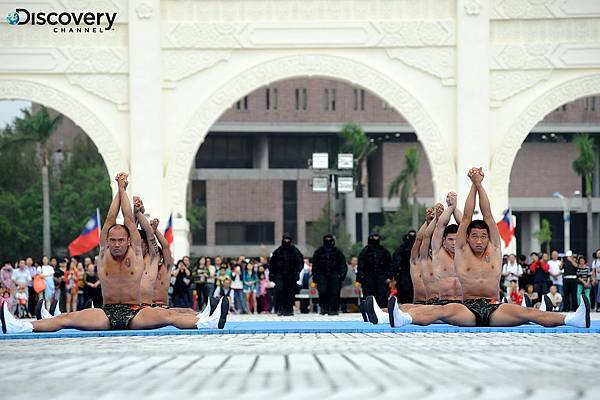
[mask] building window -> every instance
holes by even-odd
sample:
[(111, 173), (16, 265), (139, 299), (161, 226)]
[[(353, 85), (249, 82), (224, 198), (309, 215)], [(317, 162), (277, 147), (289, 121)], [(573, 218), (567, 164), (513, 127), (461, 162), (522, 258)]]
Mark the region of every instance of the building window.
[(295, 109), (298, 110), (307, 110), (307, 89), (305, 88), (296, 88), (295, 91)]
[(382, 108), (383, 110), (387, 110), (390, 109), (389, 104), (387, 101), (382, 101)]
[(283, 181), (283, 224), (284, 232), (290, 234), (293, 238), (297, 238), (297, 180), (286, 181)]
[(216, 222), (216, 245), (249, 245), (274, 244), (274, 222)]
[(335, 111), (336, 107), (336, 89), (330, 88), (325, 88), (324, 91), (325, 107), (325, 111)]
[(364, 111), (365, 109), (365, 93), (364, 89), (359, 89), (355, 88), (353, 91), (354, 97), (353, 109), (356, 111), (361, 110), (359, 111)]
[(596, 98), (594, 97), (588, 97), (584, 99), (584, 104), (585, 110), (586, 112), (595, 111), (596, 107)]
[(253, 137), (244, 135), (230, 135), (223, 133), (209, 133), (196, 155), (195, 168), (225, 168), (248, 169), (253, 168), (253, 158), (255, 141)]
[(193, 180), (191, 183), (191, 207), (193, 208), (188, 210), (188, 218), (190, 214), (194, 214), (194, 218), (198, 218), (198, 224), (190, 225), (190, 231), (192, 238), (192, 245), (206, 245), (206, 181), (202, 180)]
[(277, 110), (278, 108), (278, 89), (276, 88), (267, 88), (266, 91), (266, 109), (269, 110)]
[(244, 97), (236, 102), (236, 109), (240, 111), (247, 111), (248, 109), (248, 96), (244, 96)]
[(337, 134), (302, 135), (284, 134), (285, 135), (272, 134), (269, 138), (269, 168), (274, 169), (284, 169), (288, 168), (297, 169), (304, 169), (308, 168), (308, 161), (314, 152), (328, 153), (331, 160), (337, 152), (338, 142)]

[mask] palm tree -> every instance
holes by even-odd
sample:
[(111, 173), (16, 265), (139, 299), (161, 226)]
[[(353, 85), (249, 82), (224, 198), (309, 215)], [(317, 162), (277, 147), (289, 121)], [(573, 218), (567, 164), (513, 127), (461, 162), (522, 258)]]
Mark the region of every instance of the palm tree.
[(15, 118), (14, 123), (14, 135), (6, 136), (0, 147), (10, 146), (10, 145), (23, 142), (29, 142), (36, 143), (38, 157), (41, 161), (42, 186), (43, 194), (43, 255), (51, 256), (50, 213), (50, 209), (48, 169), (48, 141), (52, 134), (56, 129), (62, 120), (62, 114), (55, 117), (50, 116), (46, 107), (42, 106), (34, 115), (27, 109), (22, 110), (23, 116)]
[(368, 137), (360, 125), (352, 123), (344, 125), (339, 135), (344, 141), (342, 147), (342, 151), (352, 153), (356, 162), (356, 175), (360, 174), (361, 178), (360, 182), (362, 194), (362, 237), (361, 239), (363, 244), (367, 244), (369, 226), (368, 213), (368, 157), (377, 148)]
[(389, 186), (388, 199), (390, 199), (396, 195), (400, 195), (400, 207), (407, 207), (409, 192), (412, 196), (412, 229), (418, 229), (418, 213), (419, 207), (417, 201), (417, 178), (419, 171), (419, 167), (420, 155), (416, 147), (408, 147), (405, 152), (405, 166), (398, 176), (393, 179)]
[(546, 253), (550, 253), (550, 246), (552, 239), (552, 232), (549, 220), (544, 218), (543, 218), (541, 222), (541, 226), (539, 230), (532, 233), (537, 239), (540, 245), (545, 244)]
[(593, 247), (592, 206), (592, 176), (597, 162), (596, 157), (594, 140), (587, 134), (577, 134), (575, 137), (573, 142), (578, 150), (579, 154), (572, 164), (574, 171), (585, 179), (585, 189), (584, 193), (587, 199), (587, 226), (586, 239), (587, 253), (591, 252)]

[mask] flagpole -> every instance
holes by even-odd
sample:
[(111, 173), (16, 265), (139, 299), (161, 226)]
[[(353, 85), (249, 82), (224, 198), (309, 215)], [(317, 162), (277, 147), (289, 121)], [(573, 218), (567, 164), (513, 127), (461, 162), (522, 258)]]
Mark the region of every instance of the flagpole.
[(99, 242), (98, 249), (100, 255), (100, 253), (101, 248), (100, 248), (101, 230), (101, 223), (99, 209), (100, 208), (96, 208), (97, 226), (98, 233), (99, 237)]

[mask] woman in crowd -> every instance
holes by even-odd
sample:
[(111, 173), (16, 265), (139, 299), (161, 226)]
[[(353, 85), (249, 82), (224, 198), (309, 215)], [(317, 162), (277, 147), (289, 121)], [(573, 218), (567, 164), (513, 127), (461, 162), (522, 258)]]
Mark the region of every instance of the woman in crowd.
[(43, 256), (41, 263), (41, 266), (37, 268), (37, 273), (41, 275), (45, 282), (45, 287), (43, 295), (44, 297), (46, 308), (50, 308), (52, 302), (54, 298), (55, 287), (54, 280), (54, 268), (49, 264), (49, 260), (47, 256)]
[(87, 268), (85, 276), (85, 286), (84, 291), (85, 303), (85, 307), (88, 308), (92, 305), (96, 308), (100, 308), (103, 304), (101, 292), (100, 282), (96, 273), (94, 263), (90, 263)]
[(175, 279), (173, 286), (173, 292), (172, 301), (174, 307), (183, 308), (191, 308), (191, 300), (189, 296), (188, 288), (191, 283), (191, 272), (182, 260), (179, 260), (176, 265), (171, 274)]
[(265, 314), (269, 312), (270, 307), (267, 290), (269, 282), (265, 275), (264, 271), (258, 273), (258, 298), (257, 300), (260, 313)]
[(196, 293), (197, 297), (197, 310), (203, 310), (208, 301), (208, 297), (205, 290), (208, 276), (208, 269), (206, 263), (206, 257), (200, 257), (196, 262), (192, 268), (192, 280), (195, 286)]
[(247, 263), (243, 272), (243, 291), (245, 295), (247, 305), (250, 313), (258, 313), (257, 306), (256, 291), (257, 293), (257, 274), (255, 270), (252, 262)]
[(577, 300), (579, 305), (582, 293), (590, 300), (591, 285), (592, 287), (591, 278), (591, 272), (586, 260), (585, 256), (580, 256), (577, 260), (577, 276), (578, 280), (577, 295)]
[(71, 263), (64, 277), (64, 283), (66, 295), (66, 311), (69, 312), (77, 311), (77, 307), (78, 287), (79, 281), (78, 266), (84, 267), (82, 263), (75, 264)]

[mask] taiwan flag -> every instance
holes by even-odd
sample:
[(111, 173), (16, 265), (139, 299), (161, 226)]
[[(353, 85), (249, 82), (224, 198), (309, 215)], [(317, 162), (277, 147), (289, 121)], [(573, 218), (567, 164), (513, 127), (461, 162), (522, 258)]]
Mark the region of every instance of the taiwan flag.
[(172, 213), (171, 213), (168, 220), (166, 228), (164, 232), (164, 236), (170, 247), (173, 241), (173, 232), (172, 217)]
[(505, 210), (503, 218), (497, 224), (498, 230), (501, 237), (506, 247), (508, 247), (515, 233), (515, 229), (513, 224), (512, 215), (510, 209)]
[(96, 210), (96, 214), (89, 219), (80, 235), (68, 245), (70, 256), (76, 256), (87, 252), (98, 246), (100, 241), (100, 225), (99, 210)]

